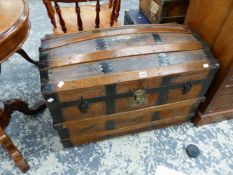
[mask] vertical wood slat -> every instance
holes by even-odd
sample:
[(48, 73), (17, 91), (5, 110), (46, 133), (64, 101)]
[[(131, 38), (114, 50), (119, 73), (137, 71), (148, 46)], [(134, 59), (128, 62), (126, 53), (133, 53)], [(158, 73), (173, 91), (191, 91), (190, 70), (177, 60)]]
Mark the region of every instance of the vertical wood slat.
[(116, 23), (118, 20), (118, 19), (121, 7), (121, 0), (116, 0), (117, 2), (116, 12), (115, 19)]
[(114, 23), (116, 16), (117, 0), (114, 0), (113, 3), (113, 8), (111, 16), (110, 25), (112, 27)]
[[(60, 6), (57, 4), (60, 2), (68, 3), (73, 2), (76, 4), (75, 9), (77, 16), (77, 22), (79, 30), (79, 31), (83, 31), (83, 23), (81, 17), (81, 10), (79, 6), (78, 2), (80, 2), (79, 0), (75, 0), (71, 1), (72, 0), (67, 1), (57, 0), (43, 0), (43, 2), (47, 10), (48, 15), (54, 28), (57, 28), (55, 13), (57, 13), (60, 25), (63, 32), (65, 33), (67, 32), (67, 28), (63, 17), (62, 16), (62, 12)], [(114, 22), (118, 20), (121, 2), (120, 0), (109, 0), (109, 8), (112, 8), (112, 11), (110, 19), (110, 26), (113, 26)], [(95, 28), (99, 28), (100, 26), (100, 10), (101, 12), (100, 0), (95, 0), (97, 1), (96, 6), (96, 11)], [(51, 1), (55, 2), (54, 3), (54, 7), (52, 6)], [(85, 1), (80, 1), (83, 2)], [(55, 7), (55, 11), (54, 9)]]
[(49, 17), (51, 22), (55, 28), (57, 28), (55, 19), (54, 14), (55, 16), (55, 12), (53, 8), (50, 0), (43, 0), (43, 2), (47, 10), (47, 13)]
[(64, 20), (62, 17), (61, 11), (59, 6), (57, 2), (56, 1), (54, 2), (55, 6), (56, 12), (58, 15), (60, 24), (63, 32), (66, 33), (67, 31)]
[(81, 17), (81, 13), (80, 8), (78, 2), (75, 2), (75, 9), (77, 16), (77, 22), (79, 30), (79, 31), (83, 31), (83, 23)]
[(99, 28), (100, 22), (100, 0), (97, 0), (96, 7), (96, 17), (95, 24), (96, 24), (95, 28)]
[(112, 8), (113, 2), (113, 0), (109, 0), (109, 8)]

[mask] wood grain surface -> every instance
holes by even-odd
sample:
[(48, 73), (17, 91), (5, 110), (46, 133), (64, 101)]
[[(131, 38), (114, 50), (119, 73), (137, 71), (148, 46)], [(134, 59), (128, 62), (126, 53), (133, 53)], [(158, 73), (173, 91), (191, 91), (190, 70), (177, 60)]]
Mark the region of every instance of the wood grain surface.
[(29, 34), (30, 24), (28, 17), (29, 15), (29, 10), (27, 5), (24, 0), (14, 0), (10, 1), (1, 1), (0, 4), (0, 57), (0, 63), (6, 60), (7, 59), (20, 48), (26, 39)]
[[(232, 45), (233, 38), (232, 34), (233, 18), (233, 0), (225, 0), (221, 1), (215, 0), (211, 1), (191, 0), (186, 20), (186, 24), (194, 31), (198, 33), (210, 46), (214, 54), (219, 61), (220, 65), (220, 68), (217, 75), (208, 91), (206, 101), (200, 106), (196, 121), (198, 121), (203, 124), (207, 124), (212, 122), (219, 121), (225, 118), (228, 119), (229, 117), (229, 112), (233, 107), (233, 103), (232, 96), (233, 92), (231, 80), (233, 75), (233, 43)], [(220, 113), (222, 115), (217, 115)], [(226, 115), (223, 113), (226, 112)], [(233, 118), (233, 112), (232, 115)]]

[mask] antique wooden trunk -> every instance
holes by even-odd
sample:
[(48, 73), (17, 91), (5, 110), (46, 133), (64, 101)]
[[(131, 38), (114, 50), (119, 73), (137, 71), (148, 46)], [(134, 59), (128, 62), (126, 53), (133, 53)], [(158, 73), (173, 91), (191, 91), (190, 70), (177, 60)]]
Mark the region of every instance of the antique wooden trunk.
[(169, 23), (174, 22), (178, 23), (183, 24), (187, 9), (189, 4), (189, 0), (140, 0), (140, 9), (151, 22), (152, 23)]
[(205, 99), (205, 94), (215, 74), (218, 67), (218, 63), (213, 57), (207, 46), (188, 30), (185, 26), (172, 24), (165, 25), (153, 25), (127, 26), (118, 28), (104, 29), (58, 36), (48, 36), (42, 39), (42, 43), (40, 49), (40, 61), (41, 89), (49, 109), (53, 118), (54, 126), (58, 131), (62, 142), (65, 146), (77, 145), (110, 137), (156, 128), (163, 127), (188, 121), (192, 118), (199, 103)]

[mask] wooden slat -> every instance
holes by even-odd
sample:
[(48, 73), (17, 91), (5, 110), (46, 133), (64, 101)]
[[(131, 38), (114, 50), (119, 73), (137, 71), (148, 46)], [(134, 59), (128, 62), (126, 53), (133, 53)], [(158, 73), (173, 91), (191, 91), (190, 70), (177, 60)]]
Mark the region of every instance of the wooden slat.
[(208, 124), (218, 122), (225, 120), (228, 120), (233, 119), (233, 109), (229, 108), (231, 109), (221, 110), (220, 110), (213, 112), (205, 114), (203, 114), (200, 112), (199, 111), (193, 119), (192, 122), (197, 126), (205, 125)]
[(157, 53), (166, 52), (173, 52), (182, 51), (195, 50), (202, 49), (202, 45), (198, 42), (194, 41), (196, 42), (182, 42), (169, 44), (165, 44), (149, 46), (132, 47), (120, 49), (112, 50), (103, 50), (95, 52), (73, 56), (66, 58), (54, 60), (54, 59), (49, 60), (49, 64), (48, 69), (61, 67), (68, 66), (76, 64), (92, 62), (106, 60), (118, 58), (122, 57), (126, 57), (142, 55)]
[(56, 43), (50, 43), (46, 46), (43, 46), (43, 42), (42, 44), (41, 51), (49, 50), (52, 49), (75, 43), (89, 40), (96, 39), (104, 37), (109, 37), (121, 35), (137, 34), (150, 33), (171, 33), (184, 34), (188, 34), (191, 32), (187, 30), (183, 28), (184, 29), (175, 28), (171, 27), (167, 27), (163, 26), (165, 27), (158, 27), (154, 28), (152, 27), (125, 29), (120, 28), (120, 30), (113, 30), (102, 32), (100, 31), (95, 33), (91, 33), (86, 35), (83, 33), (84, 35), (79, 37), (70, 38), (55, 42)]
[(85, 35), (93, 34), (95, 33), (102, 32), (104, 33), (108, 31), (122, 30), (138, 28), (147, 28), (148, 26), (151, 27), (171, 27), (175, 29), (186, 29), (186, 26), (179, 24), (171, 23), (167, 23), (165, 24), (152, 24), (146, 25), (142, 24), (136, 25), (116, 26), (109, 28), (104, 28), (87, 31), (80, 32), (76, 32), (67, 34), (55, 34), (57, 35), (51, 34), (46, 34), (44, 38), (41, 39), (42, 42), (45, 42), (49, 40), (51, 41), (59, 39), (65, 39), (63, 38), (69, 39), (67, 38), (77, 37)]
[[(182, 115), (187, 115), (195, 111), (193, 111), (192, 107), (195, 104), (186, 104), (188, 105), (180, 106), (175, 107), (177, 108), (165, 109), (154, 114), (153, 112), (149, 112), (145, 111), (144, 113), (139, 113), (122, 117), (121, 118), (112, 120), (106, 117), (105, 120), (101, 121), (92, 122), (92, 121), (88, 122), (84, 122), (80, 123), (81, 122), (75, 123), (75, 122), (70, 125), (69, 123), (69, 127), (63, 128), (55, 128), (58, 129), (58, 133), (61, 135), (62, 139), (66, 139), (70, 137), (74, 137), (92, 134), (93, 133), (101, 132), (109, 130), (127, 127), (136, 125), (153, 121), (157, 121), (167, 119)], [(111, 128), (108, 128), (110, 122), (111, 123), (113, 124)], [(69, 134), (67, 135), (63, 135), (68, 132)], [(154, 118), (152, 117), (155, 116)]]
[[(156, 126), (157, 128), (164, 127), (168, 126), (172, 124), (178, 124), (186, 121), (191, 118), (194, 114), (193, 113), (188, 115), (183, 115), (165, 119), (151, 122), (149, 122), (137, 125), (121, 128), (108, 131), (101, 132), (97, 133), (94, 133), (90, 135), (86, 135), (81, 137), (71, 137), (70, 139), (66, 139), (69, 140), (74, 144), (81, 144), (96, 140), (96, 141), (104, 138), (107, 136), (117, 136), (122, 135), (127, 133), (127, 134), (135, 132), (139, 131), (137, 130), (143, 131), (141, 130), (151, 129), (151, 127)], [(65, 140), (61, 140), (64, 142)]]
[[(168, 110), (183, 106), (187, 106), (204, 101), (205, 98), (202, 97), (202, 98), (187, 100), (181, 101), (174, 103), (170, 103), (163, 105), (155, 106), (147, 108), (144, 108), (136, 110), (118, 113), (98, 117), (94, 117), (80, 120), (67, 122), (64, 123), (64, 128), (68, 128), (77, 126), (81, 126), (87, 123), (91, 124), (105, 122), (107, 118), (107, 120), (115, 120), (123, 118), (127, 118), (129, 116), (148, 113), (158, 112), (166, 110)], [(56, 127), (56, 125), (53, 126)]]
[[(63, 91), (70, 90), (85, 88), (100, 86), (108, 84), (113, 84), (123, 82), (132, 81), (141, 79), (145, 79), (155, 77), (161, 78), (161, 77), (173, 74), (173, 75), (178, 74), (187, 73), (185, 72), (203, 71), (203, 69), (209, 70), (211, 67), (207, 68), (203, 68), (204, 63), (205, 64), (209, 64), (209, 62), (205, 60), (203, 61), (195, 61), (187, 63), (176, 65), (172, 65), (164, 67), (156, 68), (152, 68), (144, 70), (138, 70), (134, 71), (124, 72), (115, 73), (107, 75), (106, 74), (92, 77), (87, 77), (79, 80), (69, 81), (65, 82), (65, 83), (61, 88), (57, 87), (57, 84), (44, 84), (46, 90), (46, 86), (52, 87), (50, 86), (52, 85), (53, 86), (52, 91), (55, 92), (59, 92)], [(147, 76), (145, 77), (140, 77), (140, 73), (143, 72), (141, 71), (146, 72)], [(51, 92), (43, 92), (43, 90), (41, 91), (45, 94)]]

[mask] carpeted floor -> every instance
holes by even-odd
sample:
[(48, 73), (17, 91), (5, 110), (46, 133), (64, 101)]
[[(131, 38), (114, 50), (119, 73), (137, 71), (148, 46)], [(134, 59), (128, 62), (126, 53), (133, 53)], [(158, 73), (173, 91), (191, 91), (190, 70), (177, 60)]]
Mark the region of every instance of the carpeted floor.
[[(180, 171), (189, 175), (233, 175), (233, 120), (196, 128), (190, 123), (171, 127), (107, 140), (74, 148), (64, 149), (60, 143), (59, 138), (56, 132), (52, 127), (52, 121), (48, 110), (45, 111), (35, 116), (28, 117), (20, 113), (14, 113), (11, 124), (6, 130), (19, 149), (28, 161), (31, 167), (27, 174), (38, 175), (64, 174), (65, 175), (92, 175), (96, 174), (103, 175), (124, 175), (128, 174), (137, 175), (153, 175), (159, 165)], [(41, 99), (39, 76), (38, 69), (15, 54), (6, 62), (2, 66), (2, 73), (0, 76), (0, 95), (1, 99), (5, 100), (13, 98), (20, 98), (32, 104)], [(23, 47), (29, 54), (33, 58), (38, 60), (38, 49), (40, 45), (40, 38), (50, 32), (51, 26), (46, 13), (42, 0), (28, 0), (30, 11), (30, 17), (32, 26), (31, 33), (27, 41)], [(6, 175), (19, 174), (21, 173), (15, 166), (13, 162), (2, 148), (0, 148), (0, 175)], [(194, 143), (200, 148), (201, 152), (200, 156), (196, 159), (188, 157), (185, 151), (185, 147), (190, 143)], [(138, 8), (138, 0), (132, 0), (128, 1), (122, 0), (121, 20), (123, 25), (124, 10)]]

